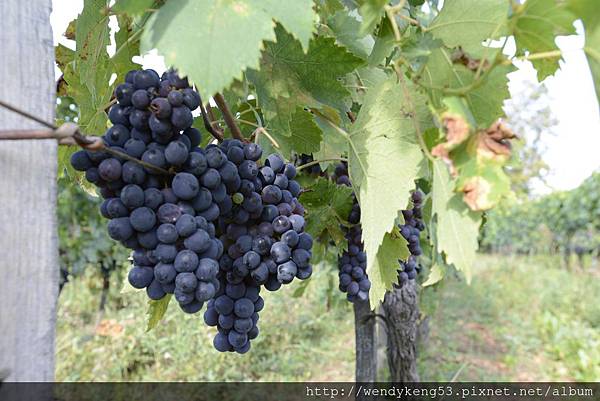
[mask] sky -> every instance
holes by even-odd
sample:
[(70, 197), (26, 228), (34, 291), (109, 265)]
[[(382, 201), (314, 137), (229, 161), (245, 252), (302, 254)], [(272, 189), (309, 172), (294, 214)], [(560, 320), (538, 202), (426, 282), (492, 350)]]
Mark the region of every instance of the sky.
[[(549, 187), (540, 184), (534, 185), (534, 192), (539, 195), (555, 190), (568, 190), (577, 187), (594, 171), (600, 171), (600, 114), (591, 76), (583, 50), (584, 39), (582, 24), (576, 23), (577, 35), (557, 38), (557, 44), (563, 53), (561, 68), (555, 75), (546, 79), (544, 83), (548, 89), (548, 99), (545, 99), (558, 123), (554, 130), (554, 134), (543, 135), (541, 144), (545, 151), (543, 158), (550, 168), (547, 180)], [(62, 34), (70, 21), (74, 19), (83, 8), (83, 0), (53, 0), (53, 10), (51, 18), (55, 44), (60, 43), (74, 49), (74, 42), (66, 39)], [(518, 70), (509, 75), (509, 89), (512, 94), (517, 94), (533, 83), (537, 83), (536, 73), (530, 62), (518, 62)], [(160, 73), (166, 69), (163, 60), (154, 51), (137, 60), (146, 68), (153, 68)], [(111, 16), (110, 26), (116, 28), (116, 19)], [(114, 52), (114, 44), (109, 48), (109, 52)], [(507, 47), (507, 53), (511, 54), (511, 49)], [(56, 69), (57, 78), (61, 72)]]

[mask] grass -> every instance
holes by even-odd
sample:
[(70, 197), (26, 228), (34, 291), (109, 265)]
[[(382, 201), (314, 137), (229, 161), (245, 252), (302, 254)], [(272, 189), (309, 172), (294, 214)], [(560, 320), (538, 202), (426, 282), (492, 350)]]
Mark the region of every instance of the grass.
[[(145, 333), (145, 293), (120, 294), (121, 279), (114, 276), (105, 313), (98, 312), (99, 295), (98, 278), (90, 273), (67, 284), (60, 297), (57, 333), (57, 380), (76, 381), (252, 381), (352, 381), (354, 372), (354, 339), (352, 310), (329, 280), (333, 277), (321, 268), (316, 273), (303, 296), (298, 298), (291, 297), (297, 284), (274, 293), (265, 292), (266, 305), (260, 316), (260, 335), (252, 344), (252, 349), (247, 355), (219, 354), (211, 345), (214, 329), (204, 326), (201, 315), (187, 316), (173, 302), (164, 320), (151, 332)], [(419, 369), (422, 380), (445, 381), (455, 378), (460, 381), (491, 380), (600, 380), (600, 272), (596, 270), (570, 272), (560, 268), (556, 258), (547, 257), (525, 258), (480, 255), (474, 270), (473, 283), (469, 286), (454, 275), (447, 277), (442, 284), (422, 291), (421, 310), (429, 315), (430, 336), (419, 352)]]
[(261, 311), (259, 325), (261, 331), (259, 337), (253, 341), (251, 351), (244, 355), (216, 352), (211, 344), (216, 328), (206, 327), (201, 314), (187, 315), (172, 301), (165, 318), (153, 331), (146, 332), (146, 294), (142, 292), (119, 294), (122, 285), (118, 277), (114, 277), (106, 311), (98, 313), (99, 289), (94, 286), (98, 279), (88, 275), (66, 285), (59, 299), (59, 314), (57, 331), (57, 380), (64, 381), (274, 381), (352, 381), (354, 370), (354, 338), (352, 309), (338, 298), (337, 304), (328, 300), (328, 274), (322, 271), (315, 274), (303, 297), (295, 298), (291, 296), (298, 283), (294, 284), (275, 293), (261, 292), (265, 300), (265, 308)]
[(468, 285), (454, 276), (449, 277), (437, 288), (425, 291), (422, 298), (422, 309), (430, 312), (430, 339), (420, 354), (419, 365), (421, 380), (451, 380), (456, 374), (459, 381), (475, 381), (479, 380), (556, 381), (600, 381), (600, 274), (599, 270), (569, 271), (561, 268), (557, 258), (547, 257), (502, 257), (482, 255), (478, 259), (472, 284)]

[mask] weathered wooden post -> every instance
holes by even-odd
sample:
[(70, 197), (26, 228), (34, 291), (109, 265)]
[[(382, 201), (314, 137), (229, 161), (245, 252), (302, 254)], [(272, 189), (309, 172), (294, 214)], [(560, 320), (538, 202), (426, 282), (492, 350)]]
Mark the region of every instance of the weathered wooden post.
[[(3, 381), (52, 381), (54, 377), (54, 349), (58, 271), (56, 200), (57, 146), (56, 140), (30, 140), (10, 141), (2, 140), (0, 144), (0, 279), (0, 369)], [(49, 122), (53, 122), (55, 97), (53, 40), (50, 22), (51, 0), (2, 0), (0, 4), (1, 25), (0, 34), (0, 99)], [(0, 129), (22, 129), (41, 128), (38, 124), (0, 107)]]

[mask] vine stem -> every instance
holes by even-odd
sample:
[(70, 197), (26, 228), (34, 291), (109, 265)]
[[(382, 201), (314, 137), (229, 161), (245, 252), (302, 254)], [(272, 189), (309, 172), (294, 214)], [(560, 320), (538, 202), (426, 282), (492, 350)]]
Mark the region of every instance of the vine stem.
[(224, 138), (223, 133), (215, 129), (210, 120), (201, 97), (199, 91), (197, 91), (200, 101), (200, 108), (205, 128), (212, 136), (220, 142), (222, 142)]
[(297, 167), (296, 170), (300, 171), (311, 166), (324, 162), (329, 161), (335, 161), (348, 162), (348, 158), (325, 158), (327, 159), (315, 160), (312, 161)]
[(280, 147), (279, 143), (275, 140), (273, 136), (269, 134), (267, 130), (263, 127), (262, 126), (258, 126), (252, 134), (251, 136), (251, 140), (254, 140), (255, 143), (258, 143), (259, 134), (263, 133), (272, 144), (275, 148), (279, 149)]
[(224, 119), (234, 138), (243, 141), (245, 140), (239, 128), (235, 122), (235, 118), (232, 114), (222, 94), (217, 92), (213, 97), (218, 107), (221, 111)]
[(398, 16), (402, 19), (403, 19), (416, 26), (419, 26), (420, 28), (421, 24), (417, 20), (408, 16), (406, 16), (402, 14), (398, 14)]
[[(535, 53), (523, 56), (515, 57), (514, 59), (521, 61), (526, 61), (543, 59), (548, 58), (557, 58), (562, 56), (563, 55), (563, 51), (559, 50), (553, 50), (555, 51), (551, 51)], [(506, 59), (505, 64), (511, 64), (512, 62), (511, 60), (507, 60)]]
[(406, 3), (406, 0), (401, 0), (397, 5), (393, 6), (385, 5), (385, 11), (387, 16), (390, 21), (396, 42), (400, 42), (401, 36), (399, 28), (395, 18), (396, 14), (403, 9)]

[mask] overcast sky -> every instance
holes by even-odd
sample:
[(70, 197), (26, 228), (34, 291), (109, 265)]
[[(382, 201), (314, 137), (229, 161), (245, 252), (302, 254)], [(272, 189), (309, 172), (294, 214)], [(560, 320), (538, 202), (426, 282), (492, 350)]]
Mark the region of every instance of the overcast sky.
[[(558, 38), (557, 43), (562, 51), (564, 60), (559, 71), (553, 76), (544, 81), (549, 91), (548, 102), (557, 121), (556, 135), (544, 135), (542, 141), (542, 146), (546, 148), (544, 159), (551, 169), (547, 182), (553, 189), (568, 190), (576, 187), (593, 172), (600, 170), (600, 116), (591, 76), (582, 47), (584, 42), (581, 25), (577, 23), (578, 35)], [(62, 35), (70, 21), (74, 19), (84, 6), (82, 0), (53, 0), (53, 12), (51, 16), (55, 44), (62, 43), (73, 48), (73, 42), (65, 39)], [(530, 82), (537, 82), (535, 71), (529, 62), (521, 62), (518, 71), (511, 73), (509, 86), (511, 93), (516, 94)], [(165, 69), (164, 64), (161, 58), (155, 54), (149, 54), (140, 60), (146, 68), (154, 68), (160, 73)], [(549, 192), (548, 188), (540, 186), (535, 189), (539, 193)], [(111, 24), (115, 25), (114, 16)]]

